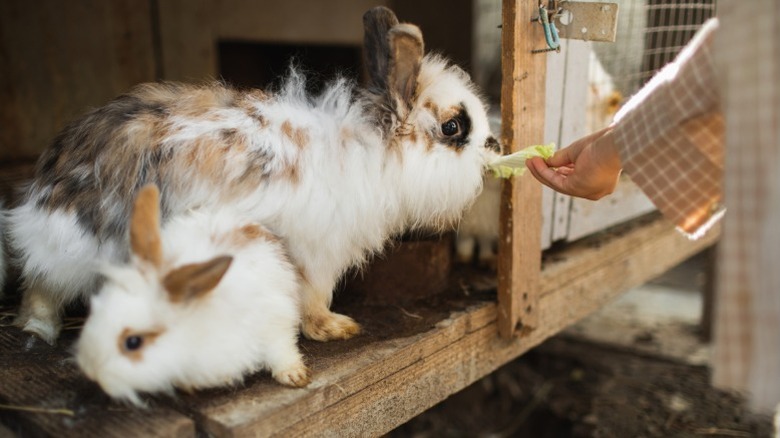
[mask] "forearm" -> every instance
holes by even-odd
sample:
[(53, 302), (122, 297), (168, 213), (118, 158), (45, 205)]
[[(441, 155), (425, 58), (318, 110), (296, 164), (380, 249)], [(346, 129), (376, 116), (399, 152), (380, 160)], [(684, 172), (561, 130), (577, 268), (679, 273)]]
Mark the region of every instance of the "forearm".
[(635, 154), (639, 153), (646, 145), (660, 142), (688, 120), (695, 118), (719, 108), (719, 101), (712, 50), (712, 45), (718, 25), (716, 20), (709, 20), (678, 56), (675, 60), (661, 70), (617, 112), (613, 124), (615, 141), (619, 146), (622, 160), (626, 166), (630, 166)]
[(717, 22), (709, 22), (673, 63), (668, 66), (652, 80), (619, 112), (613, 125), (612, 136), (624, 170), (650, 198), (662, 212), (685, 232), (694, 234), (721, 210), (723, 163), (723, 126), (711, 49), (717, 26)]

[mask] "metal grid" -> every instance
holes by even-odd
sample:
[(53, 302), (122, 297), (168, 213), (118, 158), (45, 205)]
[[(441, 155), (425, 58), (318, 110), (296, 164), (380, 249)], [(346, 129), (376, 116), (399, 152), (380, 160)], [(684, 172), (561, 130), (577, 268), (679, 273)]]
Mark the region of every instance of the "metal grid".
[[(716, 0), (610, 0), (618, 2), (620, 9), (616, 43), (593, 43), (593, 51), (611, 80), (613, 88), (625, 97), (631, 96), (661, 68), (674, 59), (705, 21), (716, 14)], [(593, 76), (595, 70), (591, 69), (591, 80), (599, 80)]]

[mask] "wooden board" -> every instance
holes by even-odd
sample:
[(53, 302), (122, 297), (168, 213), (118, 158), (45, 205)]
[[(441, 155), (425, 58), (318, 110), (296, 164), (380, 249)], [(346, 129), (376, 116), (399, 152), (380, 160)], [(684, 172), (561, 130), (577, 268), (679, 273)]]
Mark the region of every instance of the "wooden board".
[(150, 2), (133, 0), (80, 0), (64, 2), (46, 1), (5, 0), (0, 3), (0, 115), (0, 161), (5, 162), (35, 158), (65, 124), (91, 107), (99, 106), (138, 83), (155, 79), (155, 70), (150, 12)]
[[(582, 73), (588, 71), (588, 42), (573, 40), (561, 40), (561, 53), (550, 53), (547, 58), (547, 76), (545, 116), (545, 130), (544, 143), (555, 142), (558, 149), (565, 147), (586, 134), (585, 114), (587, 109), (588, 77)], [(542, 248), (548, 248), (552, 242), (558, 241), (566, 238), (569, 230), (571, 197), (556, 192), (544, 186), (543, 190), (545, 217)]]
[[(504, 182), (501, 205), (498, 268), (498, 281), (499, 331), (503, 337), (510, 337), (514, 335), (518, 326), (522, 326), (525, 332), (538, 326), (538, 290), (540, 266), (542, 218), (542, 208), (541, 185), (528, 174)], [(541, 25), (532, 25), (531, 20), (538, 9), (533, 1), (504, 0), (502, 14), (502, 90), (501, 101), (502, 123), (502, 142), (510, 153), (543, 141), (544, 130), (546, 54), (533, 54), (532, 50), (545, 47)]]
[(314, 2), (307, 0), (268, 1), (246, 0), (167, 0), (158, 2), (163, 74), (166, 79), (181, 81), (198, 81), (217, 78), (219, 74), (219, 64), (218, 41), (223, 40), (286, 43), (327, 44), (361, 46), (363, 39), (362, 14), (372, 7), (387, 2), (367, 0), (344, 0), (321, 2)]
[[(0, 380), (13, 383), (0, 387), (0, 404), (32, 405), (73, 409), (74, 417), (0, 410), (0, 420), (12, 430), (22, 430), (48, 436), (76, 436), (87, 432), (100, 437), (114, 431), (138, 430), (146, 433), (159, 426), (158, 436), (191, 435), (193, 419), (197, 430), (217, 436), (358, 436), (379, 435), (404, 422), (514, 358), (598, 308), (618, 294), (653, 277), (715, 242), (715, 233), (691, 243), (661, 219), (646, 218), (547, 255), (540, 280), (539, 327), (521, 338), (503, 339), (498, 336), (498, 309), (488, 296), (465, 293), (457, 287), (451, 297), (403, 308), (353, 305), (339, 310), (355, 316), (366, 328), (366, 333), (350, 341), (326, 343), (302, 342), (302, 349), (315, 376), (311, 385), (303, 389), (287, 389), (273, 382), (265, 373), (250, 377), (243, 387), (203, 391), (194, 395), (179, 394), (176, 399), (153, 398), (153, 409), (142, 411), (111, 403), (94, 386), (78, 375), (73, 364), (67, 361), (66, 346), (54, 352), (39, 343), (23, 352), (26, 341), (14, 328), (0, 327)], [(9, 365), (15, 361), (24, 361), (25, 365)]]
[(571, 198), (569, 225), (566, 240), (571, 241), (578, 239), (617, 224), (633, 219), (656, 209), (654, 205), (649, 199), (626, 175), (622, 175), (620, 181), (615, 190), (611, 195), (597, 201), (593, 201), (577, 198)]
[[(10, 322), (10, 318), (2, 317), (0, 321), (0, 402), (0, 421), (10, 425), (10, 429), (19, 431), (21, 436), (77, 437), (98, 436), (163, 436), (178, 437), (195, 436), (195, 423), (186, 415), (154, 402), (153, 409), (145, 411), (111, 403), (96, 385), (86, 380), (74, 366), (70, 352), (64, 348), (53, 349), (42, 341), (26, 336), (17, 336), (19, 331), (1, 326)], [(69, 344), (76, 335), (72, 331), (64, 336), (63, 342)], [(35, 409), (39, 412), (25, 412), (17, 409)]]

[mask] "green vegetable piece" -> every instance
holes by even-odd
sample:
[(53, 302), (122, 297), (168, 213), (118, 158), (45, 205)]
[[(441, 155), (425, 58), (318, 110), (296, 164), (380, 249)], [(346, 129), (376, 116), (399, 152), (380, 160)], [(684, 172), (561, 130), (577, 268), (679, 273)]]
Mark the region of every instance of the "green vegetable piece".
[(499, 178), (508, 178), (521, 175), (526, 171), (525, 161), (533, 157), (540, 157), (544, 159), (550, 158), (555, 153), (555, 144), (551, 143), (546, 145), (533, 145), (511, 154), (502, 156), (487, 165), (488, 169), (493, 172), (494, 177)]

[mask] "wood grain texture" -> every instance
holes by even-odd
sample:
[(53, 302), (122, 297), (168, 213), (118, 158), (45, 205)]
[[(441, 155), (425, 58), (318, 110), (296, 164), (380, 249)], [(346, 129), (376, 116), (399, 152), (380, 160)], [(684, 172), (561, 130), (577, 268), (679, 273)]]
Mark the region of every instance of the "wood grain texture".
[[(541, 245), (542, 211), (541, 185), (529, 175), (505, 181), (502, 194), (498, 268), (499, 333), (504, 337), (514, 336), (517, 326), (522, 326), (524, 334), (538, 326), (538, 300)], [(545, 47), (541, 26), (531, 24), (537, 5), (534, 1), (503, 0), (502, 48), (502, 93), (501, 100), (502, 122), (502, 142), (510, 153), (526, 146), (543, 143), (544, 128), (546, 65), (546, 55), (530, 53), (534, 49)]]
[(717, 231), (700, 241), (691, 242), (679, 234), (666, 222), (658, 218), (642, 220), (639, 226), (629, 226), (612, 234), (583, 242), (557, 254), (547, 263), (540, 279), (540, 290), (545, 291), (539, 301), (539, 327), (525, 336), (507, 340), (498, 336), (498, 314), (496, 305), (485, 303), (441, 321), (433, 330), (413, 337), (374, 344), (315, 371), (315, 379), (310, 388), (293, 391), (273, 387), (264, 395), (247, 391), (240, 396), (215, 402), (201, 410), (208, 431), (216, 436), (365, 436), (382, 434), (422, 412), (597, 309), (621, 293), (652, 278), (713, 243), (717, 237)]
[[(689, 241), (659, 217), (647, 217), (547, 254), (540, 279), (539, 326), (524, 336), (507, 339), (498, 336), (498, 313), (496, 304), (469, 297), (464, 306), (449, 307), (406, 335), (395, 322), (372, 325), (372, 321), (387, 320), (387, 315), (368, 312), (360, 319), (368, 333), (351, 340), (337, 343), (302, 342), (302, 350), (315, 378), (309, 387), (295, 390), (276, 384), (265, 372), (247, 379), (244, 385), (189, 394), (178, 394), (176, 398), (152, 397), (152, 410), (138, 410), (113, 403), (94, 385), (79, 374), (67, 353), (77, 333), (69, 330), (61, 341), (64, 348), (53, 349), (24, 335), (13, 327), (0, 327), (0, 404), (9, 404), (72, 409), (75, 417), (5, 411), (0, 408), (0, 420), (10, 428), (43, 436), (193, 436), (196, 430), (216, 436), (377, 436), (399, 425), (509, 361), (597, 309), (630, 287), (640, 284), (716, 242), (717, 230), (698, 241)], [(406, 318), (423, 310), (411, 306), (395, 312)]]
[(367, 0), (343, 0), (323, 2), (314, 2), (306, 0), (271, 1), (245, 0), (165, 0), (158, 2), (163, 75), (166, 79), (180, 81), (202, 81), (219, 77), (219, 64), (218, 41), (225, 40), (280, 44), (328, 44), (360, 47), (363, 39), (362, 14), (370, 8), (387, 2)]
[(156, 79), (155, 75), (149, 2), (136, 0), (76, 0), (65, 3), (52, 0), (40, 1), (8, 0), (0, 2), (0, 139), (0, 161), (7, 161), (35, 158), (49, 143), (57, 132), (68, 122), (92, 107), (99, 106), (138, 83)]
[[(108, 398), (97, 386), (83, 377), (71, 357), (69, 350), (75, 335), (72, 331), (59, 341), (67, 347), (55, 349), (30, 335), (17, 336), (18, 330), (6, 330), (0, 331), (0, 402), (0, 422), (8, 424), (12, 430), (21, 431), (20, 436), (81, 437), (195, 437), (195, 423), (184, 414), (176, 411), (165, 403), (153, 403), (148, 411), (110, 402)], [(15, 410), (9, 407), (72, 411), (72, 415), (57, 414), (52, 411), (35, 413)]]

